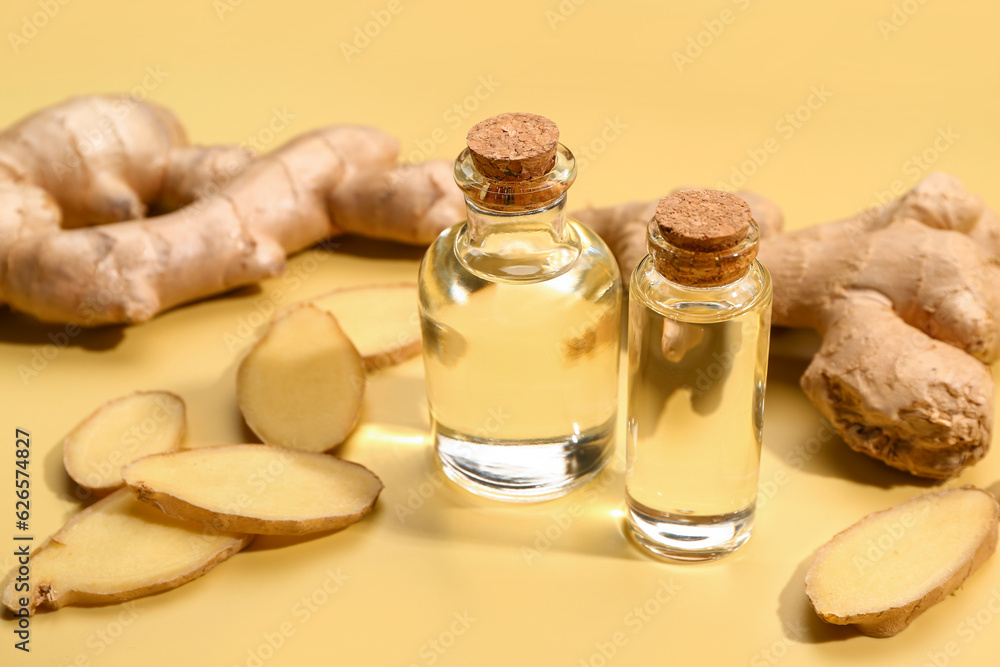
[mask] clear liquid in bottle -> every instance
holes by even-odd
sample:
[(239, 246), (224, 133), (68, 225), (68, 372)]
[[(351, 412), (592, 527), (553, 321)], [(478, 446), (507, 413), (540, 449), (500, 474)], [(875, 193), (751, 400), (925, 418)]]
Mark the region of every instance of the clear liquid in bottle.
[(478, 171), (468, 150), (459, 157), (455, 173), (468, 198), (469, 220), (450, 228), (431, 245), (422, 263), (419, 281), (426, 381), (437, 456), (446, 474), (466, 489), (483, 496), (516, 501), (542, 500), (562, 495), (599, 472), (611, 455), (617, 410), (617, 382), (620, 342), (621, 284), (616, 262), (602, 241), (586, 227), (564, 217), (565, 191), (575, 172), (572, 154), (561, 145), (554, 165), (541, 183), (513, 186), (498, 197), (495, 183)]
[[(637, 266), (630, 285), (626, 494), (628, 527), (633, 538), (644, 548), (663, 557), (684, 560), (710, 560), (731, 553), (748, 540), (753, 526), (758, 480), (771, 305), (771, 284), (766, 269), (750, 255), (746, 269), (735, 267), (733, 283), (692, 287), (662, 276), (660, 268), (672, 278), (683, 281), (683, 251), (657, 261), (649, 255)], [(650, 224), (650, 252), (661, 252), (664, 240)], [(756, 251), (756, 229), (742, 252)]]

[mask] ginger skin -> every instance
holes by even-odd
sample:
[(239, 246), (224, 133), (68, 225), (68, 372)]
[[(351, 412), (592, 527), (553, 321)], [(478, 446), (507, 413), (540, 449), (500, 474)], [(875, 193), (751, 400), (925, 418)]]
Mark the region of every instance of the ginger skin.
[[(426, 243), (464, 215), (464, 204), (445, 161), (398, 165), (398, 141), (370, 127), (337, 126), (306, 133), (267, 155), (253, 159), (242, 149), (229, 147), (191, 148), (177, 119), (165, 108), (124, 98), (94, 96), (73, 99), (34, 114), (0, 134), (0, 302), (45, 321), (95, 325), (145, 322), (163, 310), (280, 274), (287, 256), (332, 236), (351, 233), (406, 243)], [(145, 219), (148, 210), (167, 211), (162, 215)]]
[[(823, 344), (802, 377), (802, 388), (850, 447), (920, 477), (950, 479), (986, 455), (991, 439), (995, 387), (987, 364), (1000, 357), (1000, 295), (994, 287), (1000, 283), (1000, 224), (996, 215), (953, 176), (934, 172), (894, 203), (852, 218), (781, 234), (768, 233), (769, 223), (761, 224), (763, 235), (759, 257), (772, 275), (774, 294), (773, 323), (778, 326), (815, 328), (823, 337)], [(630, 204), (618, 208), (586, 211), (576, 216), (602, 234), (627, 270), (644, 254), (645, 220), (630, 218), (650, 205)], [(762, 198), (748, 199), (755, 216), (781, 216)]]

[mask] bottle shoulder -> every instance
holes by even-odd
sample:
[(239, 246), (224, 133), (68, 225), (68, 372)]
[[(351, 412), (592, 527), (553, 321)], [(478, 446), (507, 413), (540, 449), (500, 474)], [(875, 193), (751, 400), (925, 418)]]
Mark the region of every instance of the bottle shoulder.
[(667, 317), (694, 322), (709, 322), (736, 317), (749, 311), (769, 309), (772, 301), (772, 285), (769, 273), (760, 261), (755, 259), (746, 274), (739, 280), (731, 284), (715, 287), (690, 287), (675, 283), (663, 277), (655, 268), (651, 257), (647, 255), (635, 268), (630, 283), (630, 298)]
[(421, 265), (421, 275), (436, 274), (440, 277), (457, 273), (469, 273), (488, 282), (528, 283), (549, 281), (567, 273), (594, 272), (605, 273), (607, 282), (621, 282), (617, 262), (605, 243), (597, 234), (581, 223), (567, 217), (565, 231), (557, 243), (549, 243), (546, 239), (540, 242), (527, 236), (510, 235), (508, 239), (487, 250), (471, 247), (467, 240), (467, 224), (464, 220), (441, 233), (429, 247)]

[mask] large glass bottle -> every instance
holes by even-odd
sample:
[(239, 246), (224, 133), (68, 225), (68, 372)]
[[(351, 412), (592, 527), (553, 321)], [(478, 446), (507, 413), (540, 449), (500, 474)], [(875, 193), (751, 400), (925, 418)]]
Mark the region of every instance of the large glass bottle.
[(456, 159), (455, 178), (466, 196), (468, 219), (443, 233), (429, 248), (420, 267), (419, 286), (427, 390), (437, 456), (446, 475), (475, 494), (506, 500), (533, 501), (560, 496), (599, 472), (611, 455), (616, 418), (620, 331), (621, 284), (616, 262), (602, 240), (587, 228), (565, 216), (566, 192), (577, 175), (573, 154), (558, 142), (558, 131), (550, 119), (528, 114), (503, 114), (480, 123), (469, 132), (468, 147)]
[(730, 193), (705, 190), (680, 192), (662, 200), (648, 228), (648, 254), (635, 269), (630, 283), (626, 492), (629, 528), (636, 542), (653, 553), (673, 559), (708, 560), (729, 554), (748, 540), (753, 524), (757, 491), (772, 293), (769, 274), (755, 258), (759, 234), (746, 203)]

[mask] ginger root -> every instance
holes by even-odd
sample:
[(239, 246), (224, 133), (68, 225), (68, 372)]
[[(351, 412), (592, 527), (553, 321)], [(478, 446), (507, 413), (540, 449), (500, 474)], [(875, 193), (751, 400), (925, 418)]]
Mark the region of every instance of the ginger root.
[(178, 449), (186, 428), (185, 407), (183, 400), (174, 394), (163, 391), (138, 391), (106, 402), (76, 427), (63, 441), (63, 461), (68, 474), (79, 485), (99, 495), (104, 495), (125, 485), (120, 472), (123, 466), (140, 457)]
[(338, 289), (308, 300), (310, 305), (333, 314), (339, 326), (355, 346), (362, 358), (367, 372), (371, 373), (402, 362), (421, 353), (421, 328), (418, 307), (417, 285), (413, 283), (396, 283), (383, 285), (368, 285)]
[[(1000, 356), (1000, 246), (1000, 224), (996, 215), (953, 176), (934, 172), (893, 203), (848, 219), (781, 234), (770, 233), (781, 213), (763, 198), (743, 193), (763, 230), (759, 257), (772, 275), (774, 291), (773, 324), (817, 329), (824, 342), (801, 380), (804, 390), (849, 446), (912, 474), (939, 479), (952, 478), (984, 456), (991, 441), (994, 385), (987, 364)], [(644, 252), (645, 220), (634, 218), (656, 203), (583, 211), (575, 216), (601, 233), (628, 271)]]
[(854, 625), (864, 634), (875, 637), (890, 637), (900, 632), (929, 608), (948, 597), (994, 553), (997, 543), (1000, 508), (991, 493), (972, 487), (961, 487), (922, 495), (887, 509), (869, 515), (837, 535), (820, 549), (805, 578), (806, 592), (818, 616), (826, 622), (841, 625)]
[(30, 554), (30, 589), (26, 591), (18, 587), (16, 567), (3, 585), (2, 602), (11, 612), (20, 609), (20, 598), (28, 598), (27, 610), (32, 614), (40, 608), (57, 609), (67, 604), (121, 602), (175, 588), (204, 574), (249, 544), (253, 536), (209, 530), (199, 523), (173, 518), (135, 499), (129, 490), (122, 488), (76, 514), (42, 546)]
[(122, 475), (139, 500), (152, 505), (170, 516), (197, 521), (221, 530), (260, 534), (297, 535), (344, 528), (358, 521), (370, 512), (382, 488), (381, 480), (363, 466), (327, 455), (264, 445), (224, 445), (146, 456), (123, 468)]
[[(86, 326), (147, 321), (160, 311), (280, 274), (287, 256), (332, 236), (351, 233), (408, 243), (424, 244), (464, 216), (464, 204), (446, 161), (398, 165), (398, 141), (372, 128), (340, 125), (304, 134), (267, 155), (251, 160), (243, 150), (229, 147), (199, 148), (189, 146), (183, 129), (172, 113), (158, 106), (121, 97), (91, 96), (73, 99), (34, 114), (0, 134), (0, 302), (45, 321), (78, 323)], [(146, 219), (149, 210), (166, 212)], [(223, 183), (217, 195), (207, 193)]]
[(265, 443), (312, 452), (327, 451), (341, 444), (356, 424), (361, 408), (365, 382), (365, 369), (361, 356), (330, 313), (306, 303), (286, 311), (275, 319), (241, 363), (237, 375), (237, 400), (247, 424)]

